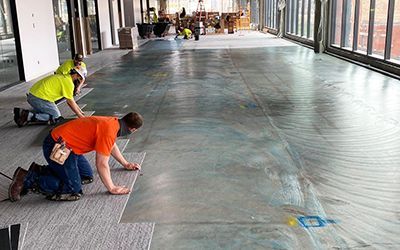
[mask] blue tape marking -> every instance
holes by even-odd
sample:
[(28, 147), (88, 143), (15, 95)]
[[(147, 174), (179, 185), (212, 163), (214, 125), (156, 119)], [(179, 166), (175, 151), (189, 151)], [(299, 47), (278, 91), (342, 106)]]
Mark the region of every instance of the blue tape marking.
[[(299, 220), (301, 226), (305, 228), (316, 227), (322, 227), (326, 226), (327, 222), (327, 221), (318, 216), (300, 216), (296, 218)], [(315, 223), (316, 222), (318, 223)]]

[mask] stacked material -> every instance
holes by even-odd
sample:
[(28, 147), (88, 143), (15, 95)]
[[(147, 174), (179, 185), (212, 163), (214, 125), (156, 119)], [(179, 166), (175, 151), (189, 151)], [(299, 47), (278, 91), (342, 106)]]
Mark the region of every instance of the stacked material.
[(118, 28), (118, 33), (120, 48), (123, 49), (136, 49), (138, 46), (138, 40), (137, 42), (138, 33), (137, 28), (133, 27), (123, 27), (119, 29)]

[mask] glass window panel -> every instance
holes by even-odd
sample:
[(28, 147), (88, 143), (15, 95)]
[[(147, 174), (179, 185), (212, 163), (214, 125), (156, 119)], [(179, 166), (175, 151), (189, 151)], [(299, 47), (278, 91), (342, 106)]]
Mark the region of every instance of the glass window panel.
[(368, 41), (369, 18), (370, 8), (370, 1), (366, 1), (362, 0), (363, 1), (360, 1), (359, 19), (358, 36), (358, 40), (357, 51), (361, 51), (366, 53), (367, 49)]
[(304, 17), (303, 15), (304, 20), (303, 27), (303, 36), (307, 36), (308, 28), (308, 3), (309, 5), (308, 1), (310, 0), (303, 0), (304, 10)]
[(290, 29), (290, 33), (294, 34), (295, 32), (296, 23), (297, 19), (296, 13), (297, 5), (297, 0), (291, 0), (290, 12), (291, 18)]
[(394, 19), (393, 24), (392, 42), (391, 53), (391, 58), (395, 60), (399, 60), (400, 62), (400, 1), (398, 0), (395, 3)]
[(301, 36), (302, 26), (301, 28), (302, 22), (302, 8), (303, 0), (299, 0), (298, 3), (297, 15), (298, 17), (297, 22), (298, 20), (297, 25), (297, 30), (296, 34), (300, 36)]
[(315, 8), (315, 0), (311, 0), (310, 18), (310, 27), (309, 38), (313, 40), (314, 38), (314, 30)]
[(286, 13), (287, 23), (286, 21), (287, 27), (286, 32), (291, 33), (290, 31), (291, 17), (290, 10), (291, 12), (292, 5), (292, 1), (290, 0), (288, 2), (287, 0), (286, 9)]
[(353, 44), (354, 26), (354, 21), (355, 15), (354, 17), (355, 11), (355, 0), (349, 0), (345, 1), (346, 5), (346, 7), (345, 5), (347, 16), (346, 14), (344, 25), (345, 32), (344, 35), (344, 47), (347, 48), (352, 49)]
[[(230, 12), (235, 12), (239, 10), (239, 2), (242, 7), (246, 5), (245, 1), (227, 0), (208, 0), (203, 2), (206, 11), (229, 13)], [(173, 14), (182, 11), (182, 7), (184, 7), (187, 14), (191, 15), (191, 14), (197, 10), (198, 0), (167, 0), (167, 14)], [(156, 0), (150, 0), (157, 3), (150, 6), (159, 6), (160, 0), (154, 1)], [(147, 2), (143, 0), (143, 3)]]
[(272, 5), (271, 9), (272, 13), (272, 28), (276, 28), (276, 0), (272, 0)]
[(388, 1), (390, 0), (376, 0), (374, 25), (373, 40), (372, 54), (383, 56), (384, 54), (385, 49), (386, 31), (387, 22), (388, 6)]
[(60, 63), (66, 60), (71, 58), (72, 54), (71, 50), (70, 31), (70, 27), (68, 17), (68, 11), (67, 0), (53, 0), (54, 15), (56, 32), (57, 43)]
[(13, 30), (11, 13), (10, 8), (9, 0), (4, 0), (0, 6), (3, 9), (0, 9), (0, 77), (0, 87), (2, 87), (18, 81), (19, 77), (18, 69), (16, 48), (15, 43), (15, 39)]
[(342, 18), (343, 6), (343, 0), (336, 0), (335, 13), (332, 14), (335, 15), (335, 23), (333, 24), (334, 38), (332, 42), (336, 45), (340, 45), (341, 37)]
[(89, 24), (91, 40), (92, 48), (93, 52), (99, 51), (100, 48), (99, 47), (98, 36), (97, 31), (98, 31), (97, 27), (98, 23), (97, 25), (96, 15), (95, 0), (86, 0), (87, 2), (87, 9)]

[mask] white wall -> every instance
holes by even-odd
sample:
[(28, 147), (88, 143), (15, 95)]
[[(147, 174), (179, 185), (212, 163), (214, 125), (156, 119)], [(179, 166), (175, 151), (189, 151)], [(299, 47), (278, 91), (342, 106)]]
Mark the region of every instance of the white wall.
[(38, 1), (26, 0), (16, 0), (17, 15), (21, 42), (22, 55), (26, 81), (29, 81), (56, 69), (59, 65), (58, 52), (55, 28), (52, 0), (42, 0)]
[(100, 25), (99, 23), (100, 30), (100, 34), (102, 45), (102, 49), (108, 48), (112, 47), (111, 32), (110, 15), (109, 4), (108, 0), (99, 0), (98, 2), (99, 14), (98, 12), (99, 18)]

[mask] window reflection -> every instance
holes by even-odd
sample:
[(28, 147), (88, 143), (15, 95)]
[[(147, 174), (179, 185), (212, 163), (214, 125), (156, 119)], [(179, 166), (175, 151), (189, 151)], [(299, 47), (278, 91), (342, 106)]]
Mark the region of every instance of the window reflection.
[(335, 16), (335, 23), (334, 23), (332, 28), (334, 29), (333, 32), (333, 41), (332, 39), (333, 44), (340, 46), (341, 38), (342, 19), (343, 1), (344, 0), (336, 0), (336, 4), (334, 7), (335, 11), (336, 12), (332, 14)]
[(395, 4), (394, 19), (393, 26), (392, 41), (391, 54), (391, 58), (395, 60), (399, 60), (400, 62), (400, 1), (396, 1)]
[(310, 10), (310, 30), (309, 35), (308, 37), (312, 39), (313, 39), (314, 33), (314, 21), (315, 15), (314, 17), (315, 13), (315, 0), (309, 0), (311, 1)]
[(92, 47), (93, 52), (99, 51), (99, 45), (98, 36), (97, 32), (98, 32), (96, 15), (95, 0), (88, 0), (86, 1), (87, 5), (87, 15), (88, 21), (89, 23), (87, 27), (89, 30), (88, 29), (88, 34), (90, 34), (90, 39)]
[(358, 38), (357, 51), (361, 51), (366, 53), (367, 49), (368, 41), (369, 18), (370, 10), (370, 1), (360, 1), (359, 20), (358, 34)]
[(68, 11), (67, 0), (53, 0), (54, 15), (56, 32), (57, 43), (60, 63), (66, 60), (71, 58), (72, 54), (71, 50), (70, 31), (70, 26), (68, 18)]
[(346, 14), (344, 26), (345, 31), (344, 36), (344, 47), (349, 48), (347, 49), (352, 49), (353, 43), (354, 26), (354, 22), (355, 16), (354, 17), (355, 9), (355, 0), (349, 0), (344, 2), (346, 3), (346, 7), (345, 5), (347, 16)]
[(308, 36), (308, 8), (309, 0), (303, 0), (304, 10), (303, 19), (304, 17), (303, 32), (303, 36)]
[(385, 49), (386, 33), (387, 19), (388, 9), (388, 0), (376, 0), (376, 4), (374, 12), (374, 25), (372, 54), (383, 56), (384, 54)]
[(19, 77), (16, 51), (14, 33), (13, 31), (12, 20), (9, 1), (5, 0), (0, 5), (0, 68), (0, 88), (10, 84), (18, 81)]
[(304, 1), (300, 0), (298, 2), (298, 8), (297, 12), (298, 20), (296, 34), (299, 36), (301, 36), (302, 32), (302, 10), (303, 2)]

